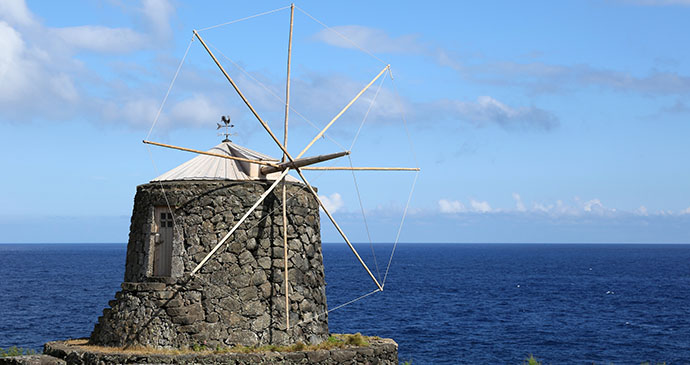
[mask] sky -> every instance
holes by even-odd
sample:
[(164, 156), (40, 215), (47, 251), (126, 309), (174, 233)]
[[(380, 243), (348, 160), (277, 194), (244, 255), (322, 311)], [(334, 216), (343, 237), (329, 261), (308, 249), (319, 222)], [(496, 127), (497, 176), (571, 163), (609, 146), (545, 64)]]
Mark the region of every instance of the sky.
[[(580, 0), (576, 1), (441, 1), (425, 4), (409, 1), (297, 2), (294, 20), (288, 150), (295, 155), (361, 90), (389, 64), (391, 70), (376, 80), (312, 147), (306, 156), (350, 150), (351, 156), (328, 162), (326, 166), (420, 167), (421, 172), (310, 172), (306, 175), (351, 239), (356, 242), (657, 243), (690, 243), (690, 56), (690, 0)], [(191, 30), (196, 29), (261, 116), (282, 139), (290, 2), (281, 1), (243, 2), (215, 1), (193, 2), (166, 0), (127, 1), (111, 0), (53, 2), (10, 0), (0, 2), (0, 71), (0, 243), (83, 242), (126, 242), (136, 187), (195, 156), (189, 153), (142, 144), (144, 139), (206, 151), (221, 141), (215, 128), (222, 115), (229, 115), (234, 123), (232, 142), (279, 158), (282, 154), (222, 75)], [(322, 212), (322, 237), (324, 242), (339, 242), (337, 234)]]

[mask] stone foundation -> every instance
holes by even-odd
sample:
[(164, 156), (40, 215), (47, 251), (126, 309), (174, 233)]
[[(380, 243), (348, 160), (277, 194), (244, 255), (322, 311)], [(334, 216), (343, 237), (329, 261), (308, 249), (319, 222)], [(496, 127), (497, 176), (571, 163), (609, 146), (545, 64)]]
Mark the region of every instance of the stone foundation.
[(319, 364), (323, 365), (342, 364), (375, 364), (398, 365), (397, 343), (390, 339), (376, 339), (370, 341), (370, 345), (365, 347), (350, 347), (327, 350), (284, 352), (244, 353), (204, 354), (188, 354), (178, 355), (112, 352), (100, 352), (69, 344), (69, 341), (58, 341), (45, 344), (44, 353), (53, 357), (65, 360), (67, 364), (74, 365), (97, 364), (145, 364), (149, 363), (162, 364), (234, 364), (238, 365), (261, 364)]
[[(272, 182), (256, 181), (204, 182), (165, 182), (162, 189), (158, 183), (139, 186), (135, 198), (128, 245), (125, 278), (122, 287), (98, 321), (90, 339), (93, 344), (112, 346), (133, 345), (176, 348), (199, 344), (227, 346), (241, 345), (252, 346), (270, 344), (280, 345), (299, 342), (320, 343), (328, 337), (327, 311), (317, 203), (303, 185), (287, 183), (288, 209), (288, 248), (291, 329), (286, 328), (285, 292), (283, 278), (282, 189), (279, 185), (194, 277), (188, 275), (193, 269), (259, 198)], [(170, 203), (174, 219), (170, 277), (153, 277), (155, 207), (165, 207)]]
[(66, 361), (52, 356), (46, 355), (23, 355), (25, 356), (20, 356), (0, 357), (0, 365), (67, 365)]

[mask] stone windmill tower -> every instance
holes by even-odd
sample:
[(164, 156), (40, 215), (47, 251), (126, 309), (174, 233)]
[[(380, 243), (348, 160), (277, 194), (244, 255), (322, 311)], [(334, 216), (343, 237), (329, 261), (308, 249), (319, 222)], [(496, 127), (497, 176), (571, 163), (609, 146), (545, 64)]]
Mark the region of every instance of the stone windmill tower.
[[(210, 345), (238, 345), (284, 344), (298, 342), (319, 343), (328, 337), (327, 311), (319, 225), (319, 207), (325, 213), (376, 286), (376, 291), (383, 291), (383, 286), (371, 272), (304, 175), (303, 170), (378, 170), (419, 171), (419, 168), (371, 167), (319, 167), (310, 165), (348, 155), (349, 151), (310, 157), (302, 157), (375, 81), (391, 69), (388, 64), (294, 157), (287, 150), (293, 5), (291, 9), (283, 142), (279, 141), (211, 51), (197, 31), (193, 33), (236, 92), (283, 154), (279, 160), (237, 145), (227, 139), (210, 150), (203, 151), (148, 141), (143, 143), (196, 153), (197, 157), (137, 188), (128, 244), (125, 277), (122, 288), (100, 318), (90, 338), (91, 343), (110, 346), (138, 345), (160, 347), (180, 347), (204, 342)], [(229, 119), (223, 118), (224, 125), (229, 128)], [(289, 172), (297, 173), (299, 180), (290, 176)]]
[[(238, 160), (220, 158), (212, 154), (262, 161), (278, 161), (226, 140), (215, 147), (137, 188), (128, 243), (125, 276), (122, 288), (98, 322), (91, 336), (91, 343), (114, 346), (139, 345), (162, 347), (177, 347), (198, 343), (229, 345), (285, 344), (299, 341), (317, 343), (328, 337), (324, 275), (322, 261), (318, 204), (303, 184), (291, 177), (276, 173), (262, 174), (257, 165)], [(215, 253), (193, 275), (189, 275), (223, 237), (264, 194), (266, 196)], [(286, 200), (279, 194), (270, 194), (270, 188), (280, 181), (285, 177)], [(282, 205), (287, 206), (287, 251), (283, 243)], [(309, 321), (303, 325), (287, 327), (288, 314), (294, 322)], [(283, 271), (286, 256), (289, 268), (287, 287)], [(290, 293), (288, 309), (284, 300), (286, 287)]]

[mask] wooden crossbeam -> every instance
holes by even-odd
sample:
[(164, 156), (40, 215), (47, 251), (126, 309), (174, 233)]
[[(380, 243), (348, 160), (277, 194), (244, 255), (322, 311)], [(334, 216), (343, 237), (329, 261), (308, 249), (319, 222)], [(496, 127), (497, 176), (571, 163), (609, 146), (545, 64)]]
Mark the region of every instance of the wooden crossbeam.
[(151, 141), (143, 140), (142, 143), (148, 144), (189, 152), (217, 157), (222, 158), (240, 161), (250, 163), (274, 167), (279, 166), (275, 163), (268, 162), (266, 161), (249, 159), (240, 157), (233, 156), (214, 153), (210, 152), (187, 148), (177, 146), (173, 145), (160, 143)]
[[(227, 79), (231, 84), (238, 94), (273, 140), (290, 162), (296, 161), (289, 153), (286, 148), (277, 138), (270, 128), (251, 105), (248, 100), (241, 92), (238, 87), (213, 54), (195, 29), (193, 32), (198, 39)], [(383, 290), (381, 285), (358, 254), (356, 250), (330, 213), (327, 210), (316, 192), (303, 175), (299, 168), (295, 168), (295, 170), (308, 188), (317, 201), (346, 242), (361, 264), (379, 289)], [(321, 132), (317, 139), (324, 133), (337, 118), (333, 118), (335, 119)], [(370, 86), (389, 66), (388, 66), (368, 85)], [(353, 103), (364, 91), (364, 89), (347, 107)], [(286, 169), (282, 174), (286, 174), (290, 169)], [(300, 154), (300, 156), (311, 146), (309, 146)]]
[[(286, 318), (286, 328), (290, 330), (290, 309), (289, 294), (288, 271), (288, 264), (287, 213), (287, 200), (285, 180), (283, 178), (282, 201), (283, 234), (284, 252), (284, 284), (285, 296)], [(284, 122), (284, 137), (283, 144), (287, 149), (288, 133), (289, 102), (290, 100), (290, 80), (291, 58), (293, 28), (294, 12), (294, 3), (291, 4), (290, 23), (290, 28), (288, 46), (287, 71), (286, 82), (286, 96)], [(281, 162), (285, 162), (286, 158), (286, 154), (283, 154)]]
[(283, 179), (289, 171), (287, 168), (264, 193), (260, 197), (254, 204), (226, 235), (220, 240), (217, 244), (191, 272), (191, 275), (194, 275), (215, 253), (229, 238), (236, 230), (249, 216), (258, 206), (274, 189)]
[(420, 171), (420, 168), (414, 168), (392, 167), (336, 167), (338, 166), (330, 167), (307, 166), (300, 169), (305, 170), (342, 170), (365, 171)]
[(223, 74), (230, 83), (240, 97), (263, 127), (289, 160), (294, 161), (292, 157), (288, 152), (285, 147), (278, 139), (268, 125), (258, 114), (249, 101), (244, 95), (234, 81), (225, 70), (206, 44), (204, 40), (203, 40), (195, 29), (193, 32), (207, 52), (209, 54)]
[(340, 116), (348, 110), (351, 106), (371, 85), (382, 75), (390, 68), (390, 65), (386, 65), (382, 71), (372, 80), (333, 118), (313, 139), (297, 156), (296, 158), (300, 158), (318, 139), (322, 137), (325, 133)]
[(304, 182), (307, 187), (317, 201), (332, 223), (348, 245), (349, 247), (360, 263), (364, 268), (381, 292), (383, 288), (368, 267), (364, 262), (350, 241), (345, 234), (326, 207), (316, 192), (313, 188), (307, 181), (303, 174), (299, 169), (295, 169)]
[(275, 172), (280, 171), (286, 168), (300, 168), (309, 165), (333, 159), (347, 155), (351, 152), (347, 151), (329, 154), (299, 159), (295, 159), (294, 162), (284, 162), (277, 165), (279, 166), (265, 166), (261, 168), (261, 173), (265, 175)]

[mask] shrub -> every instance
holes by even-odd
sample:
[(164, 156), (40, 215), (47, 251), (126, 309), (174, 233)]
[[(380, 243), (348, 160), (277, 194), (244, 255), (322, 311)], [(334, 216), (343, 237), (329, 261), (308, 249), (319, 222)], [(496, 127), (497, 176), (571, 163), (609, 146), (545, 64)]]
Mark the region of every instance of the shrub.
[(30, 349), (19, 348), (15, 346), (11, 347), (6, 349), (0, 348), (0, 357), (18, 356), (27, 355), (32, 355), (36, 354), (36, 350)]
[(207, 349), (205, 344), (193, 344), (192, 349), (195, 353), (196, 352), (206, 351)]
[(369, 344), (361, 333), (356, 333), (352, 335), (347, 335), (346, 344), (350, 345), (359, 346), (369, 346)]
[(541, 361), (540, 363), (531, 353), (528, 358), (524, 361), (527, 361), (522, 363), (524, 364), (531, 365), (541, 365)]

